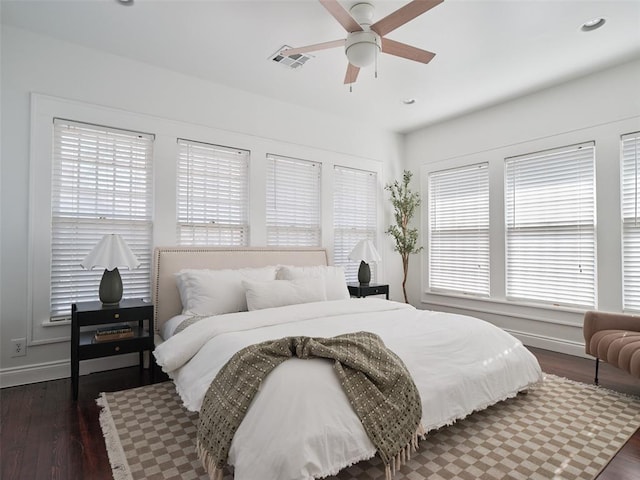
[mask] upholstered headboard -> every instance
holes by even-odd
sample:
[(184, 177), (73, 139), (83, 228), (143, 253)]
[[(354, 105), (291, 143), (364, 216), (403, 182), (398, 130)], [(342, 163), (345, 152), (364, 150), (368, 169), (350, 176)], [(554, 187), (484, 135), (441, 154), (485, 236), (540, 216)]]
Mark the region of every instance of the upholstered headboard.
[(309, 266), (318, 265), (328, 265), (328, 257), (326, 249), (297, 247), (293, 248), (261, 247), (175, 247), (157, 247), (154, 252), (154, 261), (152, 299), (155, 307), (154, 322), (155, 333), (159, 332), (166, 321), (182, 312), (181, 301), (174, 274), (183, 269), (228, 269), (277, 265)]

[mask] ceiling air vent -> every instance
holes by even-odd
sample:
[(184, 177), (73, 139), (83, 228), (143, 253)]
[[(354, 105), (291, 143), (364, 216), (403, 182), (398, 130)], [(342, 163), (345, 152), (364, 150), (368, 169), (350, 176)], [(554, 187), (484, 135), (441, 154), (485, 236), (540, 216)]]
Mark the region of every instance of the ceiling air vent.
[(288, 45), (284, 45), (276, 51), (270, 58), (273, 61), (291, 69), (294, 69), (300, 67), (313, 57), (305, 54), (295, 54), (291, 56), (284, 56), (280, 54), (281, 51), (292, 48)]

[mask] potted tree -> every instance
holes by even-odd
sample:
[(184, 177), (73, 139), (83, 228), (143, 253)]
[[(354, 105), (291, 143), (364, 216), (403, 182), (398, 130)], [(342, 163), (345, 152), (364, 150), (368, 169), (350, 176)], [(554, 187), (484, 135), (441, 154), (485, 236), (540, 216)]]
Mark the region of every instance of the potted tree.
[(409, 186), (412, 176), (412, 172), (405, 170), (403, 173), (402, 183), (397, 180), (392, 183), (385, 185), (384, 189), (390, 192), (391, 196), (390, 200), (394, 209), (395, 225), (392, 225), (385, 231), (395, 239), (395, 246), (394, 250), (400, 253), (403, 267), (403, 277), (402, 286), (405, 303), (409, 303), (406, 291), (406, 284), (408, 272), (409, 255), (420, 252), (423, 247), (417, 247), (418, 232), (418, 228), (410, 228), (409, 224), (417, 208), (421, 202), (419, 194), (411, 191)]

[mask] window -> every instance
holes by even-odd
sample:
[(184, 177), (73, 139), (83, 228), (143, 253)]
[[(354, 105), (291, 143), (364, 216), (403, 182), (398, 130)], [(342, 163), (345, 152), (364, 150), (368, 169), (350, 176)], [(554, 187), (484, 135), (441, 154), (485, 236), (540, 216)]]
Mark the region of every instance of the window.
[[(345, 267), (346, 281), (351, 282), (356, 282), (359, 263), (353, 261), (348, 258), (351, 251), (360, 240), (369, 239), (375, 244), (377, 239), (377, 215), (378, 185), (377, 174), (374, 172), (344, 167), (335, 165), (334, 171), (334, 265)], [(377, 276), (377, 267), (375, 263), (370, 265), (371, 273), (371, 281), (375, 283)]]
[(321, 165), (316, 162), (278, 156), (269, 154), (267, 158), (266, 215), (267, 235), (267, 244), (285, 246), (319, 246), (321, 242), (320, 211), (320, 181)]
[(586, 307), (596, 307), (595, 266), (595, 241), (594, 142), (506, 159), (505, 199), (506, 229), (507, 296), (512, 299), (523, 299), (548, 303)]
[(489, 296), (490, 292), (489, 249), (489, 187), (488, 164), (484, 163), (445, 171), (432, 172), (429, 176), (428, 186), (429, 190), (428, 222), (429, 242), (429, 288), (434, 291), (445, 291)]
[(98, 300), (98, 287), (103, 270), (84, 271), (79, 264), (106, 233), (120, 233), (141, 263), (139, 269), (122, 271), (124, 297), (148, 298), (150, 293), (150, 265), (152, 245), (152, 135), (55, 119), (54, 128), (52, 187), (51, 263), (50, 277), (51, 320), (68, 318), (72, 302)]
[(621, 137), (622, 177), (622, 226), (623, 248), (623, 309), (628, 310), (640, 311), (640, 190), (640, 132), (632, 133)]
[(248, 223), (248, 164), (250, 155), (248, 151), (178, 139), (177, 198), (178, 242), (183, 245), (206, 245), (241, 246), (248, 245), (249, 228)]

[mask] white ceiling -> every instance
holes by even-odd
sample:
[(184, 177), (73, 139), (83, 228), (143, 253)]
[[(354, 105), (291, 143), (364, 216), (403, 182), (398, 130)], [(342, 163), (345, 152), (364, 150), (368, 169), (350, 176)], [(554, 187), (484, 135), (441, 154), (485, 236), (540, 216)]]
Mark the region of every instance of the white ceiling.
[[(123, 6), (115, 0), (2, 0), (2, 23), (18, 27), (284, 101), (368, 123), (389, 130), (403, 132), (505, 100), (640, 56), (640, 0), (448, 0), (391, 33), (387, 37), (437, 53), (428, 66), (383, 54), (378, 59), (378, 79), (373, 78), (373, 67), (362, 69), (352, 92), (343, 83), (347, 62), (342, 48), (320, 51), (304, 66), (292, 71), (268, 59), (283, 45), (300, 46), (346, 37), (343, 29), (316, 0), (273, 1), (269, 0), (136, 0), (132, 6)], [(376, 7), (374, 22), (404, 5), (406, 1), (370, 0)], [(606, 23), (600, 30), (581, 32), (580, 25), (595, 17), (605, 17)], [(416, 104), (408, 106), (401, 102), (406, 98), (416, 98)], [(347, 10), (357, 0), (340, 0)]]

